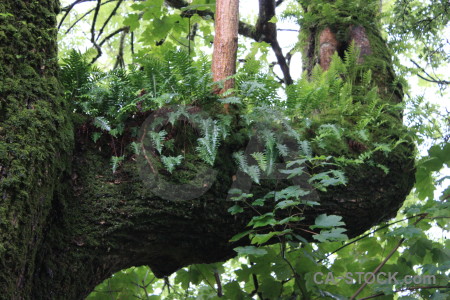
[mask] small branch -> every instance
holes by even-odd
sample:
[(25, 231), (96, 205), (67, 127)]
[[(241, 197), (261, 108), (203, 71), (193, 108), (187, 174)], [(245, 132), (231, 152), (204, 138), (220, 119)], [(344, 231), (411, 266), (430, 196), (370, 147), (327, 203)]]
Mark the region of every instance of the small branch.
[(73, 3), (69, 5), (62, 8), (61, 7), (61, 11), (65, 12), (66, 11), (70, 10), (76, 5), (80, 3), (87, 2), (92, 2), (97, 0), (78, 0)]
[(96, 9), (94, 8), (86, 12), (83, 16), (78, 19), (66, 30), (65, 34), (68, 34), (73, 28), (76, 24), (82, 20), (88, 15)]
[(64, 11), (66, 12), (65, 13), (61, 19), (59, 24), (58, 25), (57, 29), (59, 30), (62, 25), (62, 24), (72, 9), (75, 5), (81, 2), (83, 2), (83, 0), (78, 0), (76, 1), (65, 8), (65, 11), (64, 8), (61, 10)]
[(97, 55), (91, 62), (91, 64), (95, 62), (102, 54), (102, 50), (100, 46), (98, 45), (97, 44), (95, 38), (95, 28), (96, 22), (100, 9), (102, 0), (98, 0), (97, 3), (97, 5), (95, 9), (92, 23), (91, 30), (91, 41), (97, 51)]
[(105, 42), (106, 42), (119, 33), (124, 31), (128, 31), (129, 29), (128, 25), (123, 27), (118, 29), (113, 32), (107, 36), (98, 44), (96, 44), (95, 40), (94, 43), (93, 43), (96, 48), (98, 52), (97, 56), (92, 59), (91, 64), (95, 63), (95, 62), (102, 54), (101, 48)]
[(302, 299), (308, 300), (310, 299), (309, 294), (307, 290), (303, 280), (300, 275), (296, 272), (295, 268), (293, 267), (291, 263), (286, 257), (282, 256), (281, 256), (284, 261), (286, 262), (293, 273), (293, 274), (295, 278), (295, 282), (300, 291), (302, 295)]
[[(78, 19), (66, 30), (65, 34), (68, 34), (73, 28), (76, 24), (82, 20), (88, 15), (93, 12), (96, 8), (93, 8), (89, 10)], [(117, 0), (109, 0), (105, 2), (104, 2), (101, 4), (102, 6), (109, 3), (116, 1)]]
[(293, 81), (291, 77), (289, 67), (287, 63), (286, 59), (282, 52), (282, 50), (277, 40), (276, 40), (271, 43), (272, 47), (273, 50), (276, 56), (280, 67), (284, 77), (284, 82), (286, 85), (290, 85), (294, 82)]
[(346, 247), (351, 245), (359, 241), (376, 232), (395, 224), (401, 222), (414, 218), (423, 216), (421, 215), (423, 214), (418, 214), (420, 215), (416, 215), (399, 220), (382, 226), (368, 233), (363, 235), (352, 241), (347, 243), (328, 254), (325, 258), (318, 260), (317, 263), (321, 263), (322, 261), (330, 256), (335, 253), (341, 250)]
[(277, 37), (277, 31), (276, 24), (269, 22), (275, 16), (275, 12), (276, 6), (275, 0), (259, 0), (259, 13), (257, 23), (255, 27), (256, 29), (256, 33), (260, 35), (259, 41), (264, 41), (270, 44), (274, 52), (284, 77), (284, 84), (289, 85), (293, 83), (290, 73), (289, 67), (283, 54), (278, 42)]
[(134, 33), (133, 30), (130, 34), (130, 40), (131, 48), (131, 52), (134, 56), (135, 52), (134, 47)]
[(417, 76), (426, 81), (438, 84), (439, 85), (449, 85), (450, 83), (450, 81), (444, 80), (442, 80), (429, 74), (428, 72), (416, 62), (414, 60), (410, 59), (411, 62), (425, 74), (428, 78), (425, 77), (419, 74), (417, 74)]
[(299, 30), (295, 29), (277, 29), (277, 31), (284, 31), (295, 32), (299, 32)]
[[(373, 278), (394, 254), (406, 239), (405, 238), (401, 238), (397, 244), (391, 251), (387, 256), (375, 269), (372, 273), (372, 276), (369, 280), (364, 282), (360, 287), (350, 298), (350, 300), (354, 300), (356, 296), (361, 293), (363, 289), (367, 286), (368, 282)], [(427, 214), (424, 214), (420, 215), (419, 219), (414, 222), (414, 226), (415, 225), (427, 216)]]
[(123, 1), (124, 0), (119, 0), (114, 8), (102, 26), (97, 36), (96, 41), (99, 39), (104, 30), (104, 29), (109, 22), (116, 13), (118, 9)]
[(291, 49), (286, 55), (286, 61), (288, 66), (290, 67), (292, 56), (295, 52), (296, 47), (295, 49), (295, 47)]
[(125, 31), (129, 30), (129, 26), (125, 26), (123, 27), (122, 27), (116, 30), (104, 38), (99, 44), (99, 46), (101, 46), (110, 39), (114, 36), (123, 31)]
[(119, 45), (119, 49), (114, 68), (115, 69), (119, 67), (123, 67), (122, 68), (125, 66), (124, 57), (124, 47), (126, 34), (129, 32), (127, 30), (123, 30), (121, 36)]
[[(258, 295), (259, 299), (263, 300), (264, 299), (262, 294), (259, 290), (259, 283), (257, 277), (258, 276), (254, 273), (252, 273), (252, 278), (254, 286), (254, 290), (251, 292), (251, 296)], [(250, 262), (251, 266), (252, 266), (256, 264), (254, 262)]]
[(217, 295), (218, 297), (222, 297), (223, 296), (222, 287), (220, 276), (220, 275), (216, 269), (214, 272), (214, 276), (216, 281), (217, 287)]
[(102, 0), (97, 0), (97, 6), (96, 6), (93, 18), (91, 29), (91, 40), (94, 44), (95, 42), (95, 27), (97, 19), (100, 9)]

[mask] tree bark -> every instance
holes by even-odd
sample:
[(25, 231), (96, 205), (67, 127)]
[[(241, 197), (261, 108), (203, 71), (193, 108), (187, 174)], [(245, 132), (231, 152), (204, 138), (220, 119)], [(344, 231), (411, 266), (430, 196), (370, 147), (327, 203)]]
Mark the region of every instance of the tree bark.
[[(162, 179), (168, 181), (174, 176), (160, 172), (158, 181), (142, 180), (142, 165), (136, 157), (130, 155), (115, 175), (110, 170), (111, 138), (105, 136), (94, 144), (89, 135), (95, 129), (90, 121), (76, 122), (71, 119), (70, 103), (64, 103), (57, 77), (56, 27), (57, 0), (27, 1), (7, 0), (0, 3), (0, 241), (0, 290), (4, 299), (82, 299), (99, 283), (115, 272), (131, 266), (149, 265), (156, 275), (162, 277), (190, 264), (222, 261), (234, 256), (233, 248), (249, 242), (229, 243), (231, 236), (243, 231), (251, 215), (232, 216), (226, 211), (233, 204), (228, 200), (228, 191), (236, 182), (245, 185), (249, 180), (237, 172), (231, 153), (247, 146), (234, 135), (220, 148), (214, 168), (220, 171), (210, 187), (201, 195), (190, 200), (166, 199), (160, 192)], [(394, 215), (413, 185), (413, 161), (403, 155), (411, 150), (400, 148), (387, 157), (380, 155), (376, 160), (390, 168), (390, 173), (386, 175), (378, 168), (369, 166), (349, 168), (350, 181), (347, 186), (337, 187), (319, 195), (320, 207), (305, 209), (305, 221), (299, 225), (299, 233), (310, 239), (301, 229), (313, 223), (316, 216), (323, 213), (343, 215), (350, 237), (360, 234), (374, 225)], [(257, 197), (291, 184), (283, 181), (265, 180), (248, 190)], [(193, 173), (207, 167), (194, 159), (185, 174)], [(202, 187), (211, 177), (207, 171), (196, 178), (196, 184)], [(169, 184), (176, 193), (183, 195), (187, 192), (176, 186)], [(233, 66), (219, 73), (226, 78)], [(236, 43), (236, 37), (229, 37), (228, 43)], [(128, 121), (140, 124), (139, 120)]]
[[(344, 58), (344, 53), (353, 41), (360, 52), (358, 63), (367, 65), (372, 70), (373, 80), (377, 87), (382, 98), (389, 99), (394, 103), (400, 103), (403, 98), (403, 93), (401, 85), (397, 82), (391, 58), (392, 54), (381, 34), (381, 30), (378, 22), (376, 18), (379, 13), (377, 1), (372, 0), (368, 2), (368, 7), (373, 7), (372, 11), (365, 10), (365, 15), (358, 15), (359, 11), (350, 11), (344, 10), (335, 14), (341, 18), (337, 21), (334, 19), (328, 20), (325, 16), (321, 15), (319, 5), (304, 5), (304, 11), (314, 15), (317, 19), (301, 27), (301, 35), (303, 38), (303, 69), (310, 76), (314, 66), (320, 65), (322, 69), (327, 70), (330, 64), (332, 55), (337, 52), (341, 58)], [(316, 4), (323, 2), (319, 1)]]
[(60, 183), (70, 170), (70, 156), (73, 146), (73, 130), (62, 96), (61, 90), (57, 77), (56, 16), (59, 6), (59, 0), (44, 0), (42, 1), (1, 1), (0, 6), (0, 198), (0, 290), (4, 299), (18, 299), (27, 298), (32, 294), (34, 289), (31, 283), (35, 272), (37, 255), (45, 240), (46, 231), (52, 219), (56, 217), (54, 210), (56, 206), (65, 206), (64, 199), (59, 197), (62, 187)]
[(216, 3), (215, 26), (214, 48), (213, 53), (212, 70), (214, 82), (223, 82), (223, 88), (218, 89), (217, 93), (221, 94), (229, 89), (234, 87), (234, 78), (228, 78), (236, 74), (236, 65), (238, 41), (239, 9), (239, 0), (218, 0)]

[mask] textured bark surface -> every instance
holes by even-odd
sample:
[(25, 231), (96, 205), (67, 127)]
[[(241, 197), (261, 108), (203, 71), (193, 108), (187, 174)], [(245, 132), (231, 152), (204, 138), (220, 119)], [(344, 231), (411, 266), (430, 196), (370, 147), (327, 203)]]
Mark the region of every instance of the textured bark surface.
[(213, 79), (215, 82), (220, 81), (224, 82), (224, 87), (217, 92), (222, 93), (230, 88), (234, 87), (234, 79), (226, 79), (236, 73), (236, 64), (238, 40), (239, 12), (239, 0), (218, 0), (216, 3), (215, 26), (214, 48), (212, 66)]
[[(140, 175), (140, 166), (135, 157), (129, 157), (119, 171), (112, 175), (110, 166), (111, 150), (110, 139), (104, 137), (94, 144), (89, 134), (90, 122), (78, 124), (74, 130), (60, 93), (57, 80), (55, 14), (58, 8), (57, 0), (29, 1), (8, 0), (0, 2), (0, 238), (0, 299), (82, 299), (99, 283), (118, 270), (132, 266), (149, 265), (158, 277), (168, 275), (182, 267), (194, 263), (205, 263), (226, 260), (234, 255), (233, 248), (239, 245), (228, 243), (229, 238), (242, 231), (251, 215), (232, 216), (226, 211), (232, 204), (227, 200), (229, 188), (236, 182), (249, 182), (237, 172), (231, 154), (247, 145), (234, 136), (221, 148), (214, 169), (220, 171), (211, 187), (201, 196), (186, 202), (160, 198), (157, 190), (144, 184)], [(412, 151), (401, 144), (387, 157), (380, 155), (376, 160), (391, 170), (386, 176), (379, 168), (367, 166), (346, 170), (350, 181), (346, 186), (332, 189), (326, 194), (320, 194), (320, 207), (305, 211), (306, 220), (300, 226), (307, 228), (319, 213), (343, 215), (349, 235), (353, 237), (395, 214), (413, 184), (413, 161), (404, 156)], [(257, 197), (291, 184), (284, 181), (266, 180), (248, 190)], [(205, 166), (195, 159), (189, 163), (194, 171)], [(378, 36), (367, 34), (370, 45), (378, 42)], [(317, 60), (318, 52), (315, 48), (311, 61)], [(372, 55), (379, 55), (379, 51), (372, 48)], [(228, 68), (219, 74), (231, 74)], [(202, 186), (204, 178), (200, 178), (198, 184)], [(172, 176), (161, 174), (168, 180)], [(322, 32), (313, 28), (311, 32)]]
[(69, 155), (73, 146), (73, 131), (62, 101), (60, 86), (57, 79), (56, 17), (59, 1), (55, 0), (31, 1), (0, 1), (0, 283), (1, 299), (26, 299), (34, 290), (32, 283), (35, 270), (37, 253), (44, 242), (48, 227), (54, 217), (54, 207), (64, 205), (58, 195), (61, 187), (59, 183), (70, 166)]
[(332, 32), (330, 28), (326, 27), (320, 34), (319, 39), (319, 64), (323, 70), (328, 70), (330, 65), (332, 56), (338, 49), (339, 44), (336, 38), (336, 34)]

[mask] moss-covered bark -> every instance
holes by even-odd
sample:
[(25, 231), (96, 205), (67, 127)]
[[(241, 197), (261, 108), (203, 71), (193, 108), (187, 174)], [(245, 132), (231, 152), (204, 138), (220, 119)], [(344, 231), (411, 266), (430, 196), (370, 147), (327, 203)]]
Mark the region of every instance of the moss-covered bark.
[[(6, 0), (0, 3), (0, 242), (0, 290), (4, 299), (80, 299), (87, 295), (97, 284), (118, 270), (135, 265), (149, 265), (158, 276), (168, 275), (183, 266), (194, 263), (208, 263), (227, 259), (234, 255), (233, 249), (237, 245), (228, 243), (229, 238), (242, 231), (250, 215), (232, 216), (226, 210), (232, 205), (226, 198), (237, 171), (230, 155), (240, 144), (231, 140), (222, 149), (215, 167), (219, 174), (210, 189), (200, 197), (187, 201), (173, 201), (161, 198), (144, 185), (134, 158), (129, 158), (116, 174), (112, 174), (110, 167), (111, 151), (106, 141), (93, 142), (82, 130), (86, 125), (73, 129), (59, 91), (57, 78), (55, 17), (58, 7), (57, 0), (29, 1)], [(316, 216), (323, 213), (343, 215), (351, 237), (360, 234), (378, 222), (394, 215), (412, 186), (413, 172), (412, 160), (406, 156), (412, 151), (402, 146), (397, 148), (387, 157), (381, 156), (376, 159), (391, 170), (387, 176), (378, 168), (368, 166), (348, 169), (349, 184), (320, 195), (321, 206), (307, 210), (305, 224), (311, 224)], [(260, 185), (254, 185), (251, 192), (257, 196), (290, 183), (265, 181)], [(390, 67), (388, 56), (370, 48), (375, 60), (382, 60)], [(313, 46), (310, 61), (317, 61), (317, 49)], [(312, 41), (321, 30), (310, 27)], [(375, 36), (380, 36), (374, 28), (365, 28)], [(380, 44), (382, 51), (388, 50)]]
[[(41, 266), (35, 278), (35, 286), (42, 287), (34, 292), (36, 297), (43, 298), (50, 291), (56, 298), (64, 296), (68, 299), (77, 299), (86, 295), (101, 281), (115, 272), (134, 265), (149, 265), (158, 277), (166, 276), (184, 266), (195, 263), (208, 263), (226, 260), (235, 254), (232, 249), (249, 241), (243, 240), (238, 243), (228, 243), (229, 239), (237, 233), (244, 231), (252, 211), (234, 217), (226, 211), (235, 203), (226, 199), (237, 170), (232, 160), (230, 148), (235, 148), (236, 144), (222, 146), (215, 169), (222, 171), (206, 193), (194, 200), (172, 200), (159, 198), (152, 188), (148, 188), (139, 173), (140, 162), (132, 157), (124, 163), (117, 173), (112, 174), (110, 167), (111, 148), (99, 141), (95, 145), (86, 134), (78, 137), (69, 192), (66, 198), (70, 204), (58, 213), (59, 217), (48, 233), (48, 241), (42, 248), (37, 265)], [(344, 187), (337, 187), (320, 196), (321, 206), (305, 210), (305, 224), (312, 224), (316, 216), (322, 213), (342, 215), (352, 238), (385, 219), (394, 216), (412, 186), (412, 160), (406, 165), (403, 153), (409, 150), (399, 149), (389, 157), (380, 156), (376, 160), (390, 168), (391, 172), (387, 175), (377, 167), (348, 168), (350, 182)], [(293, 183), (267, 180), (260, 185), (255, 184), (249, 192), (256, 196), (263, 196), (269, 191), (281, 189)]]
[(73, 131), (64, 108), (57, 78), (56, 41), (56, 32), (55, 28), (58, 0), (30, 1), (11, 1), (0, 1), (0, 290), (4, 299), (18, 299), (31, 294), (36, 254), (44, 239), (46, 229), (53, 207), (57, 204), (54, 195), (58, 193), (58, 183), (70, 164), (68, 155), (71, 151)]
[[(338, 2), (333, 0), (321, 1), (302, 0), (301, 3), (305, 14), (309, 16), (301, 25), (301, 38), (303, 42), (303, 68), (310, 75), (314, 66), (318, 65), (327, 70), (332, 56), (336, 52), (343, 58), (345, 52), (353, 41), (360, 52), (359, 63), (364, 64), (372, 70), (373, 80), (378, 87), (380, 95), (387, 100), (398, 103), (402, 101), (403, 95), (402, 87), (396, 79), (392, 63), (392, 54), (381, 34), (380, 15), (380, 2), (376, 0), (370, 0), (366, 1), (356, 0), (349, 2)], [(326, 10), (327, 14), (322, 13)]]

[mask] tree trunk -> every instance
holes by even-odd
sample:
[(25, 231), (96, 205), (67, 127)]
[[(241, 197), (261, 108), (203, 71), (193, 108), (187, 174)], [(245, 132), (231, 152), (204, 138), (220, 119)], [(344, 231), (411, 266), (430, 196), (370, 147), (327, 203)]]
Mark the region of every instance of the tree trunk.
[(36, 258), (45, 240), (51, 221), (56, 217), (55, 208), (65, 206), (65, 200), (59, 196), (64, 187), (60, 183), (67, 175), (70, 169), (70, 156), (73, 146), (73, 130), (62, 98), (61, 89), (57, 77), (56, 17), (59, 0), (44, 0), (42, 1), (1, 1), (0, 6), (0, 188), (0, 290), (4, 299), (21, 299), (32, 294), (34, 289), (32, 283), (36, 268)]
[[(223, 82), (223, 88), (218, 89), (216, 92), (221, 94), (229, 89), (234, 87), (234, 78), (228, 78), (236, 74), (236, 69), (237, 52), (238, 42), (239, 9), (239, 0), (218, 0), (216, 3), (215, 26), (214, 48), (213, 53), (212, 70), (214, 82)], [(228, 106), (226, 104), (225, 109), (227, 110)]]
[[(75, 124), (70, 117), (69, 103), (64, 103), (57, 80), (56, 37), (55, 23), (58, 6), (58, 0), (27, 1), (5, 0), (0, 3), (0, 269), (0, 287), (3, 299), (82, 299), (100, 282), (115, 272), (131, 266), (149, 265), (157, 276), (166, 276), (184, 266), (194, 263), (208, 263), (226, 260), (234, 255), (233, 248), (249, 242), (229, 243), (231, 236), (243, 231), (251, 215), (232, 216), (226, 211), (233, 204), (227, 201), (229, 188), (235, 183), (245, 183), (248, 179), (240, 176), (231, 156), (232, 152), (245, 147), (231, 137), (220, 149), (213, 169), (220, 170), (212, 184), (207, 170), (198, 176), (195, 184), (202, 187), (210, 181), (211, 187), (193, 199), (183, 200), (189, 191), (173, 184), (164, 187), (163, 182), (174, 176), (161, 173), (154, 181), (142, 179), (143, 172), (152, 175), (151, 170), (142, 169), (142, 163), (134, 157), (129, 157), (115, 175), (110, 170), (111, 137), (104, 137), (94, 144), (89, 135), (94, 128), (89, 120)], [(305, 211), (305, 224), (311, 224), (316, 216), (323, 213), (343, 215), (350, 237), (360, 234), (379, 222), (394, 215), (410, 190), (413, 182), (413, 161), (397, 152), (378, 159), (392, 170), (387, 176), (377, 167), (369, 167), (349, 169), (350, 182), (344, 187), (338, 187), (325, 194), (320, 194), (320, 207)], [(248, 190), (257, 197), (291, 183), (266, 180)], [(187, 172), (195, 173), (207, 167), (194, 160)], [(166, 187), (166, 192), (181, 196), (168, 199), (160, 191)]]
[(319, 64), (323, 70), (327, 70), (330, 64), (332, 55), (337, 52), (341, 58), (344, 58), (344, 53), (353, 42), (360, 52), (358, 63), (367, 65), (372, 71), (372, 77), (378, 88), (380, 94), (383, 98), (388, 99), (395, 103), (401, 102), (403, 98), (403, 93), (401, 85), (397, 82), (392, 63), (392, 54), (382, 37), (378, 18), (380, 2), (373, 0), (369, 0), (365, 9), (350, 11), (345, 7), (341, 7), (341, 10), (336, 11), (336, 7), (331, 8), (337, 18), (326, 19), (328, 18), (320, 13), (324, 7), (336, 1), (319, 1), (303, 6), (304, 12), (311, 15), (315, 18), (301, 25), (301, 36), (303, 40), (303, 68), (310, 76), (314, 66)]

